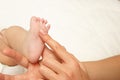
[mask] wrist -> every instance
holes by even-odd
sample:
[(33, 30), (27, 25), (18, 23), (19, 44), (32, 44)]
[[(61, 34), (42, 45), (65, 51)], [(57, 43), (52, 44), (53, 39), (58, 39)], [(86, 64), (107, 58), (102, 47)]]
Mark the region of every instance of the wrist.
[(87, 80), (90, 80), (90, 77), (86, 66), (84, 62), (80, 62), (79, 64), (81, 68), (87, 77)]

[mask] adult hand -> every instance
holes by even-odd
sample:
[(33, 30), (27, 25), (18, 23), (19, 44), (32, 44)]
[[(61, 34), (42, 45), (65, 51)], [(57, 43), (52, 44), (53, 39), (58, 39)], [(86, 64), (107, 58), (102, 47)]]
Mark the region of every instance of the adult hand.
[[(23, 56), (19, 53), (12, 49), (8, 48), (9, 49), (6, 49), (3, 51), (4, 55), (5, 55), (15, 60), (16, 63), (19, 64), (24, 67), (27, 68), (27, 72), (24, 73), (19, 75), (13, 75), (1, 74), (0, 72), (0, 80), (47, 80), (45, 79), (44, 79), (40, 72), (41, 62), (41, 61), (35, 64), (28, 63), (30, 62)], [(51, 50), (49, 50), (46, 46), (43, 52), (43, 57), (46, 58), (53, 58), (57, 60), (57, 58), (52, 54)]]
[(80, 62), (73, 56), (73, 55), (66, 51), (66, 49), (57, 42), (50, 37), (47, 33), (44, 33), (44, 31), (41, 31), (40, 34), (40, 36), (43, 40), (44, 41), (48, 44), (53, 51), (53, 54), (56, 55), (59, 60), (57, 60), (48, 56), (48, 57), (45, 58), (43, 57), (42, 65), (40, 67), (40, 71), (43, 76), (47, 79), (52, 80), (89, 80), (89, 78), (87, 74), (83, 68), (81, 67), (82, 65), (83, 64), (79, 65)]
[(13, 58), (16, 62), (16, 63), (21, 65), (25, 67), (26, 69), (27, 67), (27, 72), (26, 72), (22, 74), (16, 75), (12, 75), (0, 74), (0, 80), (44, 80), (39, 71), (39, 65), (40, 67), (39, 63), (33, 64), (29, 63), (28, 61), (24, 56), (20, 55), (21, 54), (13, 50), (8, 48), (8, 49), (5, 50), (4, 53), (6, 56)]
[[(49, 55), (50, 54), (43, 55), (43, 59), (42, 64), (41, 62), (39, 66), (39, 63), (33, 64), (29, 63), (26, 58), (22, 56), (18, 53), (13, 50), (9, 49), (3, 52), (8, 56), (15, 59), (17, 63), (22, 65), (28, 69), (28, 71), (26, 73), (19, 75), (12, 76), (3, 74), (0, 74), (0, 79), (3, 80), (89, 80), (89, 78), (85, 71), (81, 68), (81, 65), (79, 65), (79, 61), (72, 55), (68, 52), (67, 52), (65, 48), (60, 45), (60, 44), (55, 41), (47, 34), (43, 35), (41, 34), (42, 39), (51, 47), (53, 51), (52, 51), (53, 53), (49, 52), (51, 51), (47, 49), (45, 49), (43, 53), (52, 53)], [(55, 54), (57, 58), (54, 57)], [(41, 75), (42, 73), (42, 77)]]

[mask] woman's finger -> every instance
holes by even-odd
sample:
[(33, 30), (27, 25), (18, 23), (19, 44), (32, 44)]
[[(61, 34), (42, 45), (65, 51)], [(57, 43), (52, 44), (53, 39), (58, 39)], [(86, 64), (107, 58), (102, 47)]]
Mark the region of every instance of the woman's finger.
[(52, 48), (55, 53), (55, 55), (56, 55), (61, 59), (66, 62), (69, 62), (71, 58), (71, 57), (63, 46), (62, 46), (57, 42), (50, 37), (46, 32), (45, 34), (43, 30), (41, 31), (40, 29), (40, 36), (43, 40), (44, 41)]
[(53, 54), (55, 52), (49, 49), (47, 49), (49, 48), (45, 46), (45, 48), (44, 48), (42, 56), (44, 60), (45, 59), (48, 58), (48, 57), (56, 60), (60, 62), (61, 64), (62, 60), (57, 57), (57, 56)]
[(16, 63), (21, 65), (27, 68), (29, 63), (28, 61), (24, 56), (20, 55), (21, 54), (12, 49), (8, 48), (4, 50), (3, 53), (4, 54), (9, 57), (10, 57), (16, 61)]
[(45, 80), (47, 79), (50, 80), (59, 80), (57, 78), (57, 74), (53, 71), (47, 67), (42, 64), (40, 64), (40, 69), (39, 69), (41, 74), (45, 77)]
[(48, 67), (52, 70), (58, 74), (60, 74), (64, 72), (66, 72), (66, 66), (63, 64), (59, 62), (55, 59), (51, 58), (48, 56), (42, 60), (42, 64), (43, 64)]

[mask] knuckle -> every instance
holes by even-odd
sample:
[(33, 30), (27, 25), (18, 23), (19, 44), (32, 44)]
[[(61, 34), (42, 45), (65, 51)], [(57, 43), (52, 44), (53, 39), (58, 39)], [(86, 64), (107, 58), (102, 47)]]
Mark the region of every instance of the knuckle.
[(62, 45), (55, 41), (54, 43), (54, 47), (57, 51), (59, 49), (63, 51), (66, 51), (65, 47), (62, 46)]
[(45, 42), (47, 42), (51, 41), (51, 40), (46, 34)]
[(74, 71), (70, 70), (67, 72), (67, 74), (71, 79), (74, 75), (73, 72)]
[(59, 79), (62, 80), (71, 80), (71, 79), (68, 74), (64, 74), (66, 73), (62, 74), (61, 78)]
[(71, 59), (69, 63), (71, 66), (71, 67), (75, 68), (73, 67), (78, 67), (79, 65), (80, 64), (76, 61), (77, 60)]

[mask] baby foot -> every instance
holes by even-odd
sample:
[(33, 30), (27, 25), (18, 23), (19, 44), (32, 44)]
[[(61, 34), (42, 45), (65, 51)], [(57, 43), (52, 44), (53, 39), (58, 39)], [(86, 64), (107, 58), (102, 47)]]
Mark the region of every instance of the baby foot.
[(50, 27), (49, 25), (47, 26), (46, 27), (47, 21), (46, 20), (35, 17), (32, 17), (30, 23), (30, 29), (25, 40), (25, 43), (23, 47), (23, 51), (25, 54), (25, 55), (31, 63), (34, 63), (38, 61), (42, 53), (44, 47), (44, 43), (41, 39), (39, 35), (39, 31), (41, 28), (45, 30), (47, 33)]

